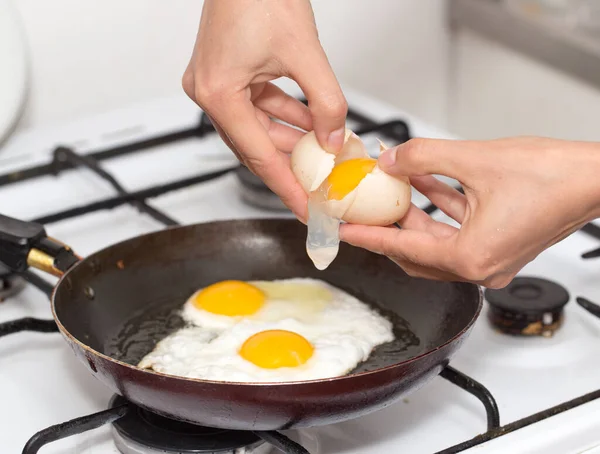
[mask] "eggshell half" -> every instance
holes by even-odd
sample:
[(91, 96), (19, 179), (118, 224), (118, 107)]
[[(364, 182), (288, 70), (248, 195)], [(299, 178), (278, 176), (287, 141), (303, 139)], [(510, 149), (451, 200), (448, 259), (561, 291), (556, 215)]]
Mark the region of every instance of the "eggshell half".
[(346, 130), (345, 142), (342, 148), (336, 157), (335, 161), (335, 165), (348, 160), (362, 158), (368, 158), (370, 157), (363, 143), (357, 135), (350, 130)]
[(365, 157), (369, 156), (360, 138), (350, 130), (346, 128), (345, 135), (345, 141), (342, 149), (337, 156), (324, 150), (319, 144), (313, 131), (306, 134), (298, 141), (291, 154), (291, 167), (294, 174), (299, 181), (305, 191), (309, 193), (316, 190), (323, 182), (331, 172), (334, 166), (346, 160)]
[(329, 174), (334, 167), (335, 159), (335, 155), (328, 153), (323, 149), (319, 145), (314, 132), (309, 132), (302, 137), (297, 143), (294, 148), (291, 155), (291, 167), (294, 174), (303, 188), (308, 193), (317, 189), (321, 183)]

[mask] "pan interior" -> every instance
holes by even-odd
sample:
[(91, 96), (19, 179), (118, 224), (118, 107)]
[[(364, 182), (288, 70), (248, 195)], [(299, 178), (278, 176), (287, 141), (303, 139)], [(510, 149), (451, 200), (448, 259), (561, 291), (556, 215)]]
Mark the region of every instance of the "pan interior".
[(170, 229), (129, 240), (101, 251), (89, 257), (69, 273), (57, 290), (54, 303), (57, 317), (73, 336), (96, 351), (133, 365), (154, 348), (158, 341), (185, 325), (178, 313), (186, 299), (198, 289), (217, 281), (229, 279), (248, 280), (267, 280), (306, 277), (323, 280), (351, 294), (374, 307), (394, 323), (395, 340), (376, 348), (368, 360), (357, 367), (353, 373), (371, 370), (396, 364), (437, 348), (458, 334), (471, 322), (479, 307), (478, 290), (474, 285), (436, 282), (411, 278), (387, 258), (347, 245), (341, 245), (340, 253), (327, 271), (317, 271), (305, 253), (305, 227), (294, 220), (252, 220), (248, 221), (227, 221)]
[[(103, 352), (116, 359), (135, 365), (148, 353), (153, 349), (158, 341), (186, 325), (184, 321), (179, 314), (182, 303), (182, 299), (176, 299), (156, 303), (127, 320), (120, 330), (105, 342)], [(370, 301), (367, 296), (361, 300), (369, 304), (385, 317), (392, 321), (394, 328), (394, 340), (376, 347), (368, 359), (356, 367), (351, 373), (356, 373), (381, 368), (418, 355), (423, 351), (419, 337), (413, 332), (409, 323), (395, 312), (378, 306), (376, 302)]]

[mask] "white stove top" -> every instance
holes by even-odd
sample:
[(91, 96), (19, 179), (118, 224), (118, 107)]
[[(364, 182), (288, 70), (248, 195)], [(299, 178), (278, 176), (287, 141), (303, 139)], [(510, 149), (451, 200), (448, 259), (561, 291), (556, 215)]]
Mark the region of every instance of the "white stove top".
[[(545, 252), (520, 274), (543, 277), (560, 283), (570, 291), (572, 301), (567, 305), (565, 325), (551, 338), (518, 339), (499, 334), (491, 330), (484, 311), (467, 342), (452, 362), (452, 366), (488, 387), (498, 402), (503, 425), (600, 388), (600, 322), (573, 302), (576, 295), (600, 302), (599, 261), (583, 261), (579, 254), (599, 246), (600, 242), (579, 232)], [(77, 361), (59, 334), (22, 333), (0, 338), (0, 439), (1, 453), (19, 453), (30, 436), (48, 426), (104, 409), (112, 395)], [(313, 454), (433, 453), (486, 432), (486, 415), (481, 403), (468, 393), (439, 377), (428, 385), (389, 408), (356, 420), (295, 434)], [(198, 110), (183, 96), (160, 100), (57, 127), (21, 133), (0, 150), (0, 173), (50, 160), (50, 153), (57, 144), (71, 145), (79, 151), (103, 148), (192, 126), (199, 120)], [(102, 163), (130, 191), (226, 167), (236, 162), (214, 134), (204, 139), (191, 139)], [(570, 454), (600, 452), (600, 400), (596, 400), (464, 452)], [(0, 212), (27, 220), (116, 195), (111, 187), (92, 173), (81, 169), (54, 177), (45, 177), (0, 188)], [(149, 203), (184, 224), (220, 219), (289, 216), (251, 208), (242, 202), (236, 176), (232, 175), (156, 198)], [(71, 245), (82, 256), (129, 237), (162, 228), (162, 224), (126, 206), (48, 225), (48, 234)], [(44, 454), (117, 454), (108, 426), (50, 444), (39, 451)], [(407, 119), (414, 136), (450, 137), (393, 108), (348, 90), (349, 104), (375, 120)], [(29, 286), (24, 292), (0, 304), (0, 322), (27, 316), (51, 318), (49, 304), (44, 294)], [(428, 202), (417, 193), (414, 200), (421, 207)]]

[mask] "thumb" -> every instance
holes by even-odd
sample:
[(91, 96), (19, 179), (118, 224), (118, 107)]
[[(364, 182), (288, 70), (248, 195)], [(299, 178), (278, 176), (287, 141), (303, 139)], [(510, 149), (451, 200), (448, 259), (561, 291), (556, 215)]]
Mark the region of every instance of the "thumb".
[(463, 181), (470, 162), (472, 162), (473, 154), (472, 146), (463, 141), (434, 139), (427, 139), (417, 138), (390, 149), (381, 154), (378, 161), (379, 167), (385, 172), (393, 176), (420, 176), (437, 174)]
[(305, 56), (305, 60), (295, 68), (292, 75), (304, 93), (308, 101), (308, 106), (312, 117), (314, 132), (321, 147), (333, 153), (337, 153), (343, 146), (345, 135), (345, 125), (348, 108), (345, 97), (323, 50), (319, 47), (318, 52), (311, 52), (311, 55)]

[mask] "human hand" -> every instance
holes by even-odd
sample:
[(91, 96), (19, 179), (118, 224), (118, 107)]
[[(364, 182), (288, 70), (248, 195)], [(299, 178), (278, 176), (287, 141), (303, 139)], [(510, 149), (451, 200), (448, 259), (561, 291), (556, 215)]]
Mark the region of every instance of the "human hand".
[[(319, 41), (311, 7), (310, 0), (206, 0), (192, 57), (183, 77), (182, 85), (186, 94), (206, 112), (221, 137), (242, 163), (263, 180), (302, 221), (306, 219), (307, 196), (291, 172), (288, 155), (304, 132), (270, 119), (275, 118), (306, 131), (314, 130), (321, 146), (335, 153), (343, 146), (345, 118), (347, 111), (346, 101)], [(308, 108), (269, 82), (282, 76), (289, 77), (297, 82), (308, 100)]]
[[(411, 276), (440, 280), (473, 282), (490, 288), (504, 288), (520, 270), (544, 250), (563, 239), (600, 214), (600, 185), (598, 178), (600, 167), (600, 144), (537, 138), (512, 138), (491, 141), (461, 141), (414, 139), (383, 154), (379, 159), (381, 168), (392, 175), (409, 177), (411, 184), (447, 215), (462, 225), (458, 229), (448, 224), (436, 221), (413, 205), (400, 222), (402, 228), (343, 225), (340, 232), (343, 241), (390, 257)], [(464, 188), (464, 195), (434, 177), (434, 173), (457, 179)]]

